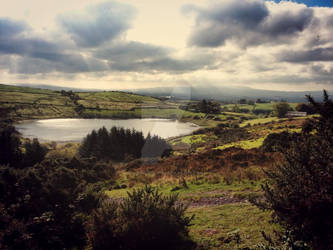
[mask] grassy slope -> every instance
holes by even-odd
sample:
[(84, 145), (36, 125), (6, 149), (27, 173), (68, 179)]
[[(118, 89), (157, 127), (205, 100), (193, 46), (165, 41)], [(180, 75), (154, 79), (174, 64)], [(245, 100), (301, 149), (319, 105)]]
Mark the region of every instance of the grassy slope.
[[(7, 112), (6, 116), (15, 120), (29, 119), (46, 118), (71, 117), (83, 117), (88, 118), (101, 117), (106, 118), (121, 117), (125, 118), (136, 117), (159, 117), (163, 118), (178, 117), (182, 117), (184, 112), (178, 109), (176, 105), (163, 102), (155, 98), (127, 93), (114, 91), (77, 93), (80, 98), (77, 103), (73, 102), (68, 96), (64, 96), (58, 91), (4, 85), (0, 85), (0, 108), (10, 110), (9, 115)], [(84, 108), (81, 112), (75, 111), (79, 104)]]
[[(219, 150), (233, 146), (237, 146), (244, 149), (226, 149), (230, 151), (217, 151), (216, 155), (224, 160), (208, 159), (214, 156), (210, 153), (205, 153), (213, 148), (202, 148), (201, 142), (205, 145), (212, 145), (216, 141), (220, 142), (217, 136), (209, 133), (186, 136), (170, 140), (173, 146), (179, 143), (186, 144), (200, 149), (193, 153), (187, 164), (183, 163), (182, 156), (174, 156), (164, 164), (163, 160), (155, 166), (131, 169), (121, 166), (118, 171), (119, 177), (117, 181), (119, 186), (123, 185), (125, 188), (116, 189), (105, 191), (112, 198), (125, 197), (128, 191), (146, 184), (150, 184), (157, 187), (165, 194), (178, 193), (181, 201), (189, 204), (187, 215), (195, 215), (189, 234), (205, 249), (234, 249), (245, 248), (256, 249), (256, 245), (265, 241), (261, 233), (263, 231), (269, 235), (273, 235), (274, 230), (280, 231), (280, 226), (270, 223), (271, 216), (269, 212), (260, 210), (248, 201), (249, 197), (260, 196), (262, 192), (260, 186), (264, 181), (263, 168), (270, 167), (275, 160), (271, 159), (266, 164), (259, 160), (261, 156), (257, 149), (251, 149), (260, 147), (263, 140), (270, 133), (276, 133), (284, 131), (299, 132), (304, 119), (272, 119), (258, 120), (246, 128), (250, 135), (251, 139), (243, 141), (237, 141), (219, 146)], [(187, 187), (183, 186), (182, 178), (186, 179)], [(240, 158), (243, 154), (247, 155), (244, 160)], [(279, 159), (280, 155), (275, 155), (275, 159)]]
[(75, 93), (81, 98), (76, 103), (67, 96), (62, 95), (60, 91), (4, 85), (0, 85), (0, 118), (5, 119), (19, 120), (30, 119), (69, 118), (75, 118), (79, 117), (86, 118), (165, 118), (178, 119), (187, 122), (193, 122), (201, 126), (209, 127), (213, 127), (220, 122), (224, 122), (230, 120), (238, 121), (240, 119), (256, 118), (253, 115), (227, 112), (209, 117), (202, 113), (197, 113), (181, 110), (178, 107), (179, 103), (171, 102), (163, 102), (155, 98), (123, 92), (112, 91), (90, 92), (79, 92)]
[[(241, 104), (230, 104), (224, 105), (221, 107), (226, 107), (231, 110), (236, 106), (243, 109), (247, 109), (251, 111), (255, 109), (262, 110), (266, 110), (273, 111), (274, 109), (274, 104), (275, 106), (276, 102), (271, 102), (269, 103), (255, 103), (255, 105)], [(298, 103), (290, 103), (288, 104), (292, 107), (294, 110)]]

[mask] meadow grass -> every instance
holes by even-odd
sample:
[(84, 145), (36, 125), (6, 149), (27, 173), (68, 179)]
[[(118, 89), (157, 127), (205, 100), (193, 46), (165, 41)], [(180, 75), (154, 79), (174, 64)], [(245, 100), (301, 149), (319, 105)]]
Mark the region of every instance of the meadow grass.
[(261, 232), (263, 231), (267, 234), (272, 234), (274, 230), (280, 230), (279, 225), (273, 224), (270, 223), (271, 216), (270, 212), (260, 210), (256, 207), (249, 203), (235, 203), (216, 206), (206, 206), (189, 208), (186, 213), (189, 216), (194, 215), (194, 219), (190, 228), (190, 234), (196, 242), (203, 246), (206, 249), (242, 249), (248, 247), (254, 250), (257, 243), (265, 242)]
[[(273, 225), (269, 223), (271, 213), (262, 211), (245, 200), (242, 202), (235, 202), (223, 204), (210, 204), (200, 203), (201, 199), (214, 198), (222, 197), (226, 195), (229, 197), (251, 197), (251, 195), (260, 193), (262, 182), (245, 180), (229, 185), (222, 181), (213, 184), (206, 181), (199, 184), (195, 184), (193, 178), (192, 181), (188, 179), (186, 188), (181, 186), (178, 182), (173, 183), (163, 184), (157, 181), (150, 185), (157, 187), (163, 195), (178, 194), (180, 200), (190, 205), (185, 215), (191, 216), (194, 215), (194, 218), (189, 229), (190, 235), (199, 245), (205, 249), (233, 249), (245, 247), (253, 247), (257, 244), (264, 241), (261, 231), (271, 234), (274, 229), (279, 229), (279, 225)], [(146, 184), (141, 183), (131, 188), (127, 188), (105, 191), (109, 197), (117, 199), (126, 197), (128, 192), (136, 188), (142, 187)], [(124, 172), (123, 181), (127, 181), (130, 179)], [(176, 185), (180, 188), (172, 191)], [(192, 204), (200, 204), (198, 205), (191, 205)]]

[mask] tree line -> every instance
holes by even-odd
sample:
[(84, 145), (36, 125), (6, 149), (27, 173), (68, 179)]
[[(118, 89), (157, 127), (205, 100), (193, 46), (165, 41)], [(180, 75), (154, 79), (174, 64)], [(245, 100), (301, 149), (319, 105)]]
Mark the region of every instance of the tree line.
[(189, 102), (188, 104), (184, 105), (180, 105), (179, 108), (183, 110), (195, 112), (199, 112), (207, 114), (217, 114), (221, 113), (221, 105), (218, 103), (214, 101), (207, 101), (204, 99), (199, 102)]
[(83, 157), (95, 157), (102, 160), (113, 160), (118, 161), (134, 159), (142, 157), (163, 157), (169, 155), (171, 152), (171, 146), (163, 139), (156, 135), (152, 136), (149, 133), (145, 138), (142, 132), (141, 132), (120, 127), (112, 127), (109, 131), (104, 127), (98, 130), (94, 130), (85, 137), (79, 150), (80, 155)]

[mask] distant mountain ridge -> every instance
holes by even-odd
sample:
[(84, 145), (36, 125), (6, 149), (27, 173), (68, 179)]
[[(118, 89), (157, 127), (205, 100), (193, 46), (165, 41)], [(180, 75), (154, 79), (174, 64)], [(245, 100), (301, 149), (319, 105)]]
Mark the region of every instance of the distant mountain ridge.
[(242, 98), (251, 99), (276, 100), (285, 100), (291, 102), (305, 102), (305, 95), (310, 95), (317, 99), (322, 97), (322, 91), (288, 91), (283, 91), (263, 90), (246, 87), (198, 87), (190, 86), (192, 87), (174, 87), (176, 88), (169, 87), (151, 88), (143, 89), (139, 89), (132, 91), (133, 93), (152, 96), (154, 97), (169, 96), (179, 99), (191, 99), (195, 100), (208, 99), (212, 99), (220, 101), (233, 101), (238, 100)]
[(146, 88), (131, 90), (112, 89), (108, 90), (95, 89), (77, 88), (58, 86), (43, 84), (15, 84), (15, 86), (19, 86), (37, 88), (55, 90), (71, 90), (77, 92), (89, 92), (112, 91), (120, 91), (155, 97), (172, 97), (178, 99), (195, 100), (208, 99), (212, 99), (220, 101), (236, 101), (242, 98), (252, 99), (275, 100), (285, 100), (291, 102), (305, 102), (305, 95), (310, 95), (317, 99), (322, 97), (322, 91), (281, 91), (269, 90), (255, 89), (248, 87), (241, 86), (237, 87), (226, 87), (212, 86), (206, 87), (186, 86), (164, 87)]

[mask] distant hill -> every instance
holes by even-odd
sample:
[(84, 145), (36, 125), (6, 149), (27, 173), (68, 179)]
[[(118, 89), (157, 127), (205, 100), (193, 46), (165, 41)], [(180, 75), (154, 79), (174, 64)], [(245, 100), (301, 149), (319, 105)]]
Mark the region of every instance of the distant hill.
[(102, 91), (99, 89), (95, 89), (77, 88), (69, 87), (53, 85), (43, 84), (37, 84), (25, 83), (21, 83), (19, 84), (11, 84), (7, 86), (11, 86), (26, 87), (31, 88), (46, 89), (50, 90), (59, 91), (63, 90), (67, 91), (71, 90), (77, 92), (93, 92)]
[[(163, 108), (167, 109), (170, 105), (163, 104), (160, 100), (152, 97), (118, 91), (79, 92), (65, 91), (58, 91), (42, 88), (35, 88), (0, 84), (0, 120), (6, 120), (10, 119), (15, 120), (36, 119), (59, 118), (73, 118), (77, 117), (86, 118), (133, 118), (142, 117), (141, 110), (145, 108)], [(146, 116), (151, 117), (149, 113)]]
[(134, 93), (156, 97), (169, 96), (179, 99), (190, 99), (194, 100), (209, 99), (230, 101), (234, 101), (238, 100), (242, 98), (255, 99), (259, 98), (265, 100), (285, 100), (289, 102), (305, 102), (305, 95), (309, 94), (316, 98), (321, 99), (322, 95), (322, 91), (281, 91), (263, 90), (255, 89), (247, 87), (211, 87), (213, 86), (205, 87), (190, 87), (186, 86), (184, 87), (174, 87), (176, 88), (168, 87), (151, 88), (143, 89), (139, 89), (132, 91)]
[[(322, 99), (322, 91), (280, 91), (256, 89), (248, 87), (240, 86), (235, 87), (215, 86), (209, 86), (184, 86), (166, 87), (146, 88), (131, 90), (125, 90), (122, 92), (128, 92), (141, 95), (150, 96), (158, 98), (163, 97), (172, 97), (176, 99), (191, 100), (213, 99), (220, 101), (236, 101), (242, 98), (253, 99), (274, 100), (278, 101), (283, 100), (290, 102), (305, 102), (305, 95), (310, 95), (317, 99)], [(54, 90), (57, 91), (64, 90), (68, 91), (71, 90), (77, 92), (100, 92), (105, 90), (97, 89), (75, 88), (70, 87), (58, 86), (43, 84), (26, 84), (15, 84), (15, 86)]]

